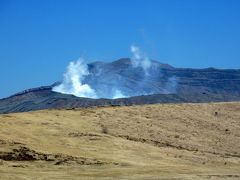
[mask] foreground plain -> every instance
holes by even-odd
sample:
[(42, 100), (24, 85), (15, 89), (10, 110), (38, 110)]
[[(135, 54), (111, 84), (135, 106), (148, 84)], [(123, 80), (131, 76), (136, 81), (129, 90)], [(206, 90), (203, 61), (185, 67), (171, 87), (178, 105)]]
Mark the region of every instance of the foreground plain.
[(61, 110), (46, 110), (31, 112), (0, 115), (0, 179), (240, 179), (240, 103), (211, 103), (209, 104), (163, 104), (136, 106), (107, 107)]

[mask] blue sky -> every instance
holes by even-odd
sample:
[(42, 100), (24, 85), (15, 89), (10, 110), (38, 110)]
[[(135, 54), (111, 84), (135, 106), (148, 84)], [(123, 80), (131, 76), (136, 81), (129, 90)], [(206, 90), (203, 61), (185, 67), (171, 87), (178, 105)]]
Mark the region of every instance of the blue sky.
[(82, 56), (89, 62), (97, 60), (110, 61), (125, 57), (130, 57), (130, 45), (137, 45), (151, 58), (179, 67), (202, 68), (206, 67), (229, 68), (240, 68), (240, 0), (234, 0), (84, 0), (35, 0), (14, 0), (0, 0), (0, 97), (7, 96), (27, 88), (50, 84), (60, 79), (69, 61), (75, 60)]

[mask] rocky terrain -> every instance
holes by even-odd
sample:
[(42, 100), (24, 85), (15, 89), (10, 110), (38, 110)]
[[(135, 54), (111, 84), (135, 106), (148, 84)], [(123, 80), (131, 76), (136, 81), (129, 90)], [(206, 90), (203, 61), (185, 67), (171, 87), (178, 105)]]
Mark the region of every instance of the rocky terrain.
[[(240, 70), (221, 70), (212, 68), (202, 69), (193, 69), (175, 68), (169, 65), (153, 61), (154, 66), (147, 77), (141, 68), (131, 68), (130, 59), (125, 58), (111, 63), (96, 62), (88, 65), (90, 75), (85, 78), (84, 83), (88, 83), (92, 87), (98, 90), (99, 94), (103, 93), (111, 94), (113, 89), (119, 88), (119, 90), (128, 93), (134, 97), (115, 99), (110, 99), (102, 98), (98, 99), (82, 98), (70, 95), (53, 92), (52, 89), (56, 84), (56, 83), (51, 86), (42, 86), (44, 87), (30, 89), (0, 100), (0, 113), (21, 112), (44, 109), (76, 108), (81, 107), (106, 106), (116, 106), (142, 104), (167, 103), (178, 103), (189, 102), (193, 103), (208, 102), (215, 102), (240, 101)], [(143, 95), (133, 96), (142, 93)], [(144, 95), (145, 92), (149, 95)], [(146, 76), (146, 78), (141, 77)]]
[(214, 103), (200, 104), (162, 104), (135, 106), (86, 108), (80, 109), (45, 110), (31, 112), (6, 114), (0, 115), (0, 169), (1, 179), (126, 179), (240, 179), (240, 169), (240, 103)]
[(184, 96), (189, 100), (194, 100), (192, 96), (186, 96), (188, 95), (203, 94), (211, 96), (219, 95), (228, 97), (230, 95), (239, 97), (240, 93), (240, 70), (223, 70), (212, 68), (201, 69), (179, 68), (172, 67), (171, 65), (161, 63), (157, 61), (151, 61), (151, 67), (146, 71), (140, 67), (134, 68), (131, 64), (131, 59), (125, 58), (109, 63), (97, 62), (88, 65), (89, 67), (90, 74), (84, 81), (96, 90), (110, 93), (111, 87), (114, 87), (131, 96), (147, 95), (152, 94), (176, 94)]

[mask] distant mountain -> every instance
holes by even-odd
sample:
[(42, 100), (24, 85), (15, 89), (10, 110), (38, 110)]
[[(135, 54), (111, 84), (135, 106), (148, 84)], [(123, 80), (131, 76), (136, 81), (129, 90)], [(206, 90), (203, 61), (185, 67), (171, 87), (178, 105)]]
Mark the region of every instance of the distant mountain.
[(130, 58), (123, 58), (118, 60), (111, 63), (96, 62), (88, 65), (88, 68), (91, 74), (85, 78), (83, 82), (90, 85), (94, 89), (95, 89), (98, 97), (108, 98), (113, 97), (116, 92), (117, 91), (121, 92), (123, 96), (131, 97), (134, 96), (154, 94), (168, 94), (176, 92), (177, 79), (174, 74), (172, 75), (165, 74), (162, 70), (173, 70), (174, 68), (167, 64), (163, 64), (157, 61), (151, 61), (151, 66), (146, 71), (141, 67), (133, 67)]
[(151, 61), (152, 65), (150, 69), (146, 72), (141, 67), (133, 68), (129, 58), (124, 58), (110, 63), (100, 62), (95, 62), (87, 65), (90, 73), (83, 81), (88, 84), (93, 88), (97, 90), (99, 97), (103, 97), (107, 94), (112, 95), (116, 89), (130, 96), (129, 98), (111, 99), (102, 98), (100, 99), (80, 98), (72, 95), (63, 94), (52, 91), (52, 87), (56, 86), (56, 83), (50, 86), (45, 86), (38, 88), (29, 89), (6, 98), (0, 100), (0, 113), (19, 112), (43, 109), (62, 108), (72, 108), (98, 106), (126, 105), (160, 103), (172, 103), (191, 102), (195, 103), (202, 102), (213, 102), (240, 101), (240, 70), (229, 69), (227, 70), (223, 70), (211, 68), (202, 69), (176, 68), (169, 65), (160, 63), (157, 61)]
[(126, 92), (127, 95), (131, 96), (135, 96), (153, 94), (176, 94), (184, 97), (190, 100), (194, 100), (201, 94), (206, 96), (217, 97), (225, 101), (228, 100), (237, 100), (240, 96), (240, 70), (221, 70), (212, 68), (200, 69), (179, 68), (175, 68), (167, 64), (163, 64), (156, 61), (152, 61), (152, 65), (146, 74), (142, 68), (132, 68), (130, 59), (126, 58), (109, 63), (104, 63), (98, 62), (89, 64), (89, 69), (92, 74), (85, 79), (85, 83), (89, 84), (94, 89), (98, 89), (99, 93), (104, 92), (101, 94), (111, 94), (113, 90), (108, 87), (118, 89), (122, 92)]

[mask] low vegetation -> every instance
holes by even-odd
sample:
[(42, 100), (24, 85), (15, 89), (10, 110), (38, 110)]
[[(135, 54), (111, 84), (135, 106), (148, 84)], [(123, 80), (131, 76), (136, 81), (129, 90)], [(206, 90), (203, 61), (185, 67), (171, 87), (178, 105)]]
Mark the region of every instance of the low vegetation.
[(107, 179), (230, 179), (240, 179), (240, 103), (214, 103), (210, 104), (176, 104), (111, 107), (106, 107), (64, 110), (45, 110), (25, 113), (7, 114), (0, 115), (0, 179)]

